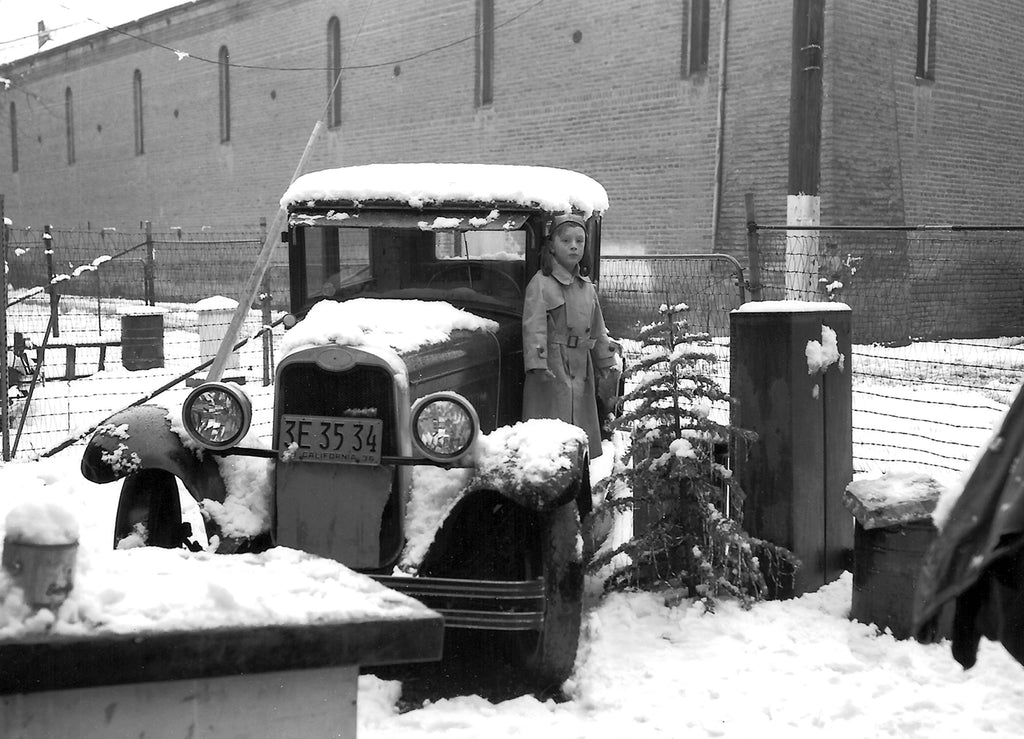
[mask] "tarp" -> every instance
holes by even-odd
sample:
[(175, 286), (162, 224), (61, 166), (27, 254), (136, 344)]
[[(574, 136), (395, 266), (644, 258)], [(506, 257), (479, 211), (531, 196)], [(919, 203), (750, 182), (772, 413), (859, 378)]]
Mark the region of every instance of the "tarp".
[(955, 607), (951, 633), (953, 657), (967, 669), (974, 665), (981, 636), (999, 641), (1014, 658), (1024, 665), (1024, 394), (1019, 390), (999, 430), (982, 454), (940, 533), (924, 558), (915, 593), (913, 633), (923, 643), (936, 642), (944, 636), (940, 624), (944, 608)]

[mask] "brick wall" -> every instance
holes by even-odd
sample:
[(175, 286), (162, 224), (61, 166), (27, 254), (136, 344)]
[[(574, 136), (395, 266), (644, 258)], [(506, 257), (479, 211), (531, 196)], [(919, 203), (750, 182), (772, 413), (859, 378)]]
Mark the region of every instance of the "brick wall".
[(1024, 116), (1024, 90), (1017, 79), (1024, 68), (1024, 47), (1018, 41), (1024, 25), (1024, 5), (1014, 0), (994, 0), (985, 4), (936, 3), (934, 82), (915, 79), (917, 3), (833, 2), (826, 5), (824, 152), (822, 166), (822, 223), (912, 225), (927, 223), (1003, 223), (1024, 221), (1024, 137), (1019, 133)]
[[(159, 14), (126, 29), (160, 44), (216, 61), (220, 44), (227, 44), (232, 62), (277, 67), (315, 67), (307, 72), (232, 68), (232, 142), (221, 145), (218, 132), (218, 68), (117, 34), (100, 34), (87, 43), (48, 53), (3, 72), (18, 84), (3, 96), (2, 122), (11, 99), (18, 107), (20, 171), (11, 174), (9, 132), (0, 146), (0, 163), (9, 214), (18, 222), (133, 226), (147, 218), (157, 227), (249, 226), (273, 214), (325, 99), (326, 21), (336, 11), (341, 19), (344, 61), (343, 126), (322, 135), (309, 168), (380, 161), (476, 161), (554, 165), (586, 171), (607, 186), (612, 204), (604, 229), (607, 247), (622, 251), (711, 251), (721, 6), (712, 2), (709, 70), (686, 79), (680, 73), (685, 4), (679, 0), (602, 3), (565, 0), (502, 2), (497, 6), (496, 23), (527, 12), (495, 33), (494, 104), (482, 110), (474, 104), (474, 40), (414, 60), (394, 61), (474, 34), (475, 4), (467, 0), (448, 0), (428, 4), (265, 0), (257, 4), (209, 0)], [(724, 148), (723, 242), (730, 250), (743, 247), (743, 192), (752, 189), (777, 208), (784, 206), (789, 14), (787, 2), (734, 2), (731, 21), (729, 87)], [(133, 144), (132, 74), (143, 73), (146, 154), (135, 157)], [(64, 87), (73, 88), (77, 162), (71, 167), (65, 162)]]
[[(342, 128), (325, 131), (315, 149), (309, 168), (382, 161), (479, 161), (563, 166), (587, 172), (607, 186), (612, 205), (604, 227), (605, 244), (614, 251), (655, 253), (723, 251), (744, 256), (744, 192), (754, 193), (760, 221), (784, 221), (787, 189), (792, 0), (730, 0), (719, 243), (711, 240), (723, 0), (711, 0), (709, 70), (685, 79), (680, 72), (685, 0), (586, 2), (582, 0), (506, 0), (496, 4), (496, 23), (522, 16), (495, 31), (494, 104), (482, 110), (475, 105), (474, 39), (476, 16), (474, 1), (326, 0), (200, 0), (129, 25), (127, 32), (213, 61), (226, 43), (232, 63), (299, 70), (231, 68), (232, 137), (222, 145), (218, 125), (218, 67), (110, 32), (1, 70), (16, 86), (0, 95), (0, 185), (9, 215), (19, 224), (135, 226), (146, 218), (157, 228), (250, 227), (273, 214), (326, 98), (326, 21), (335, 12), (341, 20), (344, 63)], [(1016, 41), (1024, 11), (1014, 0), (994, 0), (984, 9), (938, 3), (936, 81), (914, 84), (914, 9), (875, 0), (827, 3), (821, 193), (823, 222), (841, 223), (1022, 220), (1021, 88), (1012, 71), (1024, 68), (1024, 50)], [(146, 154), (133, 151), (132, 74), (143, 73)], [(73, 92), (77, 163), (66, 165), (63, 101), (67, 85)], [(11, 173), (9, 102), (17, 104), (20, 171)], [(421, 51), (447, 45), (443, 50), (411, 59)]]

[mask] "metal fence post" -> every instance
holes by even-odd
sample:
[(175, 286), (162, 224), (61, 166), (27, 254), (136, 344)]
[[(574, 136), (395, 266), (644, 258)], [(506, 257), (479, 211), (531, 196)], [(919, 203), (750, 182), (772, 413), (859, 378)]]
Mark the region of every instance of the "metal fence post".
[[(7, 280), (6, 273), (0, 281), (0, 300), (6, 308), (0, 318), (0, 354), (3, 358), (3, 369), (0, 373), (0, 435), (2, 435), (2, 457), (4, 462), (10, 461), (10, 403), (8, 395), (7, 336), (6, 306), (8, 301)], [(7, 263), (7, 227), (4, 218), (4, 196), (0, 193), (0, 258), (5, 268)]]
[(152, 223), (148, 220), (144, 222), (146, 237), (146, 256), (144, 264), (144, 287), (145, 301), (148, 306), (155, 306), (155, 252), (152, 234)]
[[(263, 335), (263, 386), (270, 386), (272, 377), (274, 360), (273, 347), (273, 331), (265, 331)], [(260, 295), (262, 328), (270, 325), (272, 320), (271, 310), (272, 302), (272, 295), (270, 289), (270, 268), (264, 273)], [(260, 217), (260, 224), (261, 242), (266, 240), (267, 221), (265, 217)]]
[(54, 256), (52, 230), (52, 225), (45, 225), (42, 237), (43, 239), (44, 253), (46, 257), (48, 277), (48, 284), (47, 289), (49, 296), (50, 310), (50, 314), (53, 327), (53, 336), (58, 339), (60, 335), (59, 326), (57, 286), (54, 280), (56, 276), (54, 265)]
[(745, 202), (747, 225), (747, 247), (748, 255), (747, 288), (753, 301), (762, 301), (761, 269), (759, 241), (756, 218), (756, 212), (753, 193), (745, 193)]

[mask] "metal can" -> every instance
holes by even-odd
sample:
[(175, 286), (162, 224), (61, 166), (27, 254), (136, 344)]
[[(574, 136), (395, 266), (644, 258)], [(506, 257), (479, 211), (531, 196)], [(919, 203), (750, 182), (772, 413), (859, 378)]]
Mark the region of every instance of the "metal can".
[(2, 556), (2, 566), (11, 576), (16, 584), (23, 589), (26, 603), (33, 606), (55, 609), (64, 601), (73, 589), (78, 546), (77, 542), (62, 544), (42, 544), (12, 540), (5, 537)]

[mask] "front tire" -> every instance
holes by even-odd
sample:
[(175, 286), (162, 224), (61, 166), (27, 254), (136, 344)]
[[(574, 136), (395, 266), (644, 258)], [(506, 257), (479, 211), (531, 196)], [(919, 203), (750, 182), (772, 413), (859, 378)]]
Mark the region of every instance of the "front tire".
[(543, 577), (545, 586), (545, 616), (542, 631), (520, 635), (516, 642), (516, 659), (541, 693), (556, 691), (571, 674), (575, 663), (582, 620), (583, 574), (581, 527), (577, 505), (574, 501), (539, 515), (538, 557), (534, 562), (539, 565), (539, 571), (528, 575)]

